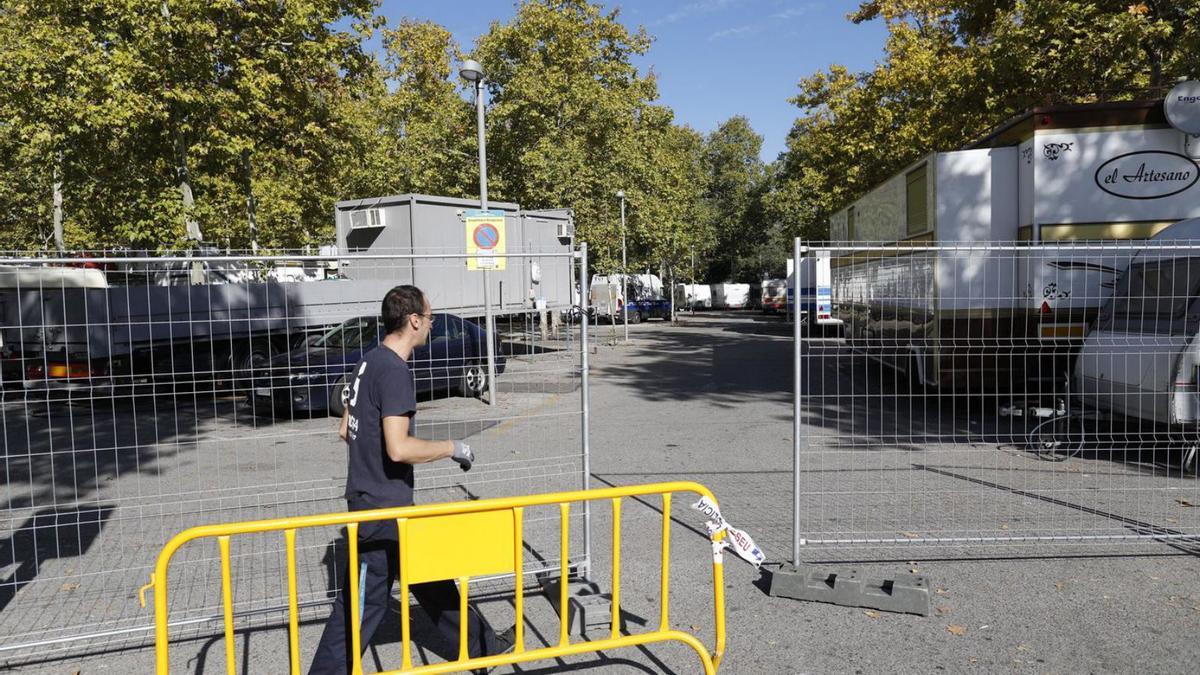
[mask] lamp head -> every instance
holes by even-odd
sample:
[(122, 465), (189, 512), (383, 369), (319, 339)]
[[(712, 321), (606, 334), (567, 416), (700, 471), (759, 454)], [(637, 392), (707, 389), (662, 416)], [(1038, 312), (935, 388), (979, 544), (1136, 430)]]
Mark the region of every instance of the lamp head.
[(460, 69), (460, 76), (467, 80), (472, 82), (481, 81), (483, 78), (483, 73), (482, 66), (475, 60), (467, 59), (462, 65)]

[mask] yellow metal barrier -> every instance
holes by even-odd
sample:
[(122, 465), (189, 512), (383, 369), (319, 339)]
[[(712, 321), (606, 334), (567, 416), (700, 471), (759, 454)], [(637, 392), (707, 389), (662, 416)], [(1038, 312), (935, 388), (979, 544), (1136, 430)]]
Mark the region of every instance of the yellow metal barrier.
[[(168, 569), (173, 556), (182, 545), (198, 539), (217, 538), (220, 554), (227, 673), (236, 674), (230, 558), (230, 538), (236, 535), (283, 531), (287, 555), (290, 673), (300, 674), (295, 546), (295, 534), (298, 529), (345, 525), (348, 532), (349, 607), (359, 607), (358, 530), (360, 523), (394, 519), (399, 531), (402, 667), (388, 673), (442, 673), (512, 664), (670, 641), (682, 642), (696, 651), (707, 675), (717, 673), (725, 648), (723, 563), (717, 554), (713, 561), (715, 648), (710, 654), (698, 637), (669, 627), (669, 544), (672, 492), (690, 492), (717, 501), (707, 488), (694, 482), (673, 482), (635, 486), (309, 516), (201, 526), (188, 529), (172, 538), (160, 553), (150, 583), (140, 590), (143, 607), (145, 590), (154, 589), (157, 674), (169, 673), (168, 596)], [(515, 597), (516, 629), (514, 650), (507, 654), (468, 658), (467, 620), (460, 621), (459, 652), (457, 661), (414, 667), (411, 660), (408, 589), (412, 584), (453, 579), (459, 583), (462, 617), (466, 616), (470, 578), (497, 574), (516, 574)], [(568, 637), (568, 519), (572, 502), (612, 500), (612, 607), (611, 630), (609, 638), (571, 643)], [(622, 498), (655, 495), (662, 495), (661, 614), (658, 630), (634, 635), (620, 635), (620, 563)], [(557, 645), (527, 651), (524, 644), (523, 525), (524, 508), (556, 504), (560, 510), (560, 628)], [(362, 647), (358, 612), (350, 611), (355, 675), (361, 674)]]

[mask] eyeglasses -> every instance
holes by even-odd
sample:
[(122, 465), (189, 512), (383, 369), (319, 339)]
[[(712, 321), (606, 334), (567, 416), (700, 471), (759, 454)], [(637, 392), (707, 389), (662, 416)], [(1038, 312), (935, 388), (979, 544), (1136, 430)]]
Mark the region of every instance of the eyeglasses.
[(430, 313), (428, 314), (420, 314), (421, 317), (429, 320), (430, 324), (432, 325), (436, 324), (437, 316), (431, 313)]

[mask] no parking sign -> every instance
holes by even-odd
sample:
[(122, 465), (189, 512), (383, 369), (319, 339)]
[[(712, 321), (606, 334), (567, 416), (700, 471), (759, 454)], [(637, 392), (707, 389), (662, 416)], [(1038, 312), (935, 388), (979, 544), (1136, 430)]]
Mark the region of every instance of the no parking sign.
[(468, 258), (467, 263), (469, 270), (504, 270), (506, 266), (506, 258), (496, 256), (505, 254), (505, 217), (502, 211), (469, 210), (464, 213), (464, 217)]

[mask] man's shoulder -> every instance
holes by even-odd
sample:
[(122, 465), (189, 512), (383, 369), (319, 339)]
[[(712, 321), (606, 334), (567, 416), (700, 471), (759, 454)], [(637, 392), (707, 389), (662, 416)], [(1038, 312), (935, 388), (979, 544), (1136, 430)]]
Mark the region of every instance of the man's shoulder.
[(409, 371), (408, 364), (394, 352), (383, 345), (379, 345), (365, 354), (362, 360), (369, 365), (368, 371), (373, 370), (377, 372), (394, 370)]

